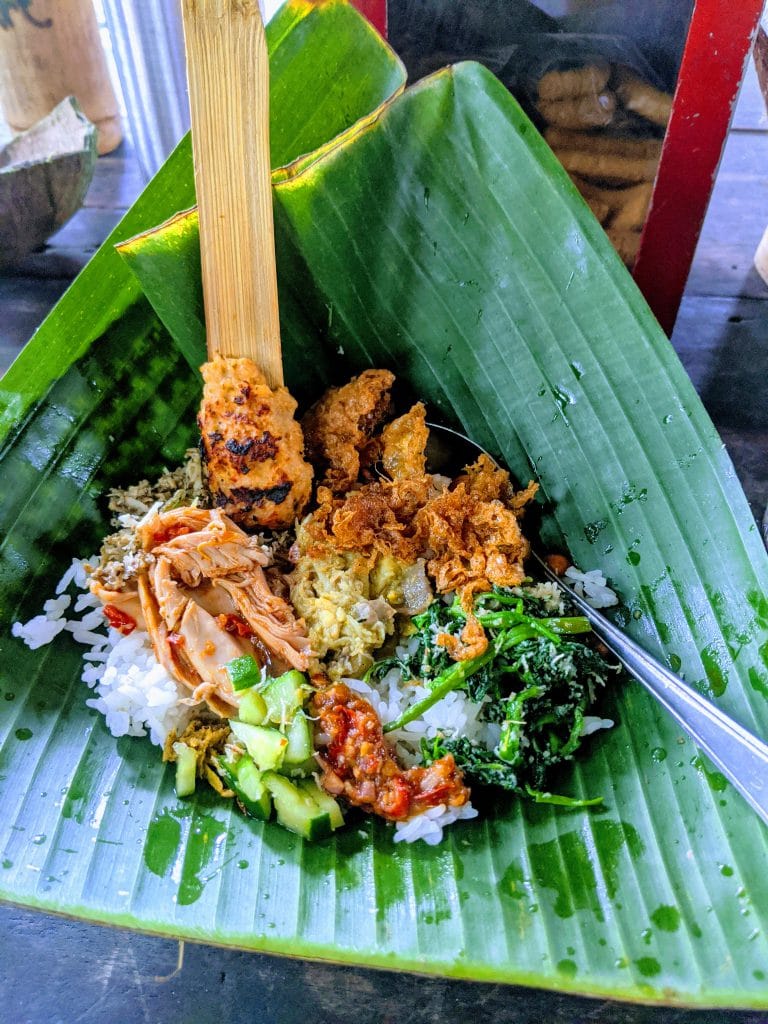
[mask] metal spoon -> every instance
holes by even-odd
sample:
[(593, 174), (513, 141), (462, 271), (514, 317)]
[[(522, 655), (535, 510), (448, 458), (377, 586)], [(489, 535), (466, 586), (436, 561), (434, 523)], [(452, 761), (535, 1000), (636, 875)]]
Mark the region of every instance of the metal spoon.
[[(754, 735), (696, 692), (679, 677), (644, 650), (575, 592), (564, 579), (555, 575), (535, 550), (531, 555), (546, 578), (554, 582), (565, 591), (569, 599), (589, 621), (595, 634), (610, 650), (630, 674), (660, 702), (766, 823), (768, 823), (768, 745)], [(464, 435), (439, 425), (429, 424), (430, 438), (427, 448), (428, 471), (435, 473), (448, 472), (451, 476), (458, 467), (474, 462), (480, 454), (490, 455)]]

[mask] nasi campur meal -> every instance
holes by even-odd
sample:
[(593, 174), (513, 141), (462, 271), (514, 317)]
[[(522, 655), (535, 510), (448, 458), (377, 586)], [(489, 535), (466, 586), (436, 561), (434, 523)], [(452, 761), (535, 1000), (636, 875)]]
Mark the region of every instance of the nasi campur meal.
[[(359, 808), (396, 824), (395, 839), (439, 842), (444, 825), (478, 814), (469, 800), (474, 787), (494, 787), (540, 801), (580, 805), (592, 802), (550, 793), (551, 769), (572, 758), (587, 734), (613, 723), (589, 713), (599, 689), (614, 670), (558, 584), (535, 582), (526, 575), (527, 542), (520, 524), (538, 485), (515, 491), (506, 472), (484, 455), (453, 479), (428, 472), (426, 453), (429, 432), (422, 403), (396, 417), (391, 396), (393, 373), (368, 369), (342, 387), (331, 389), (297, 422), (295, 402), (284, 386), (272, 390), (251, 360), (216, 358), (203, 366), (204, 390), (199, 419), (201, 442), (182, 468), (109, 495), (116, 531), (106, 538), (98, 558), (75, 560), (41, 615), (13, 630), (34, 648), (66, 629), (87, 648), (83, 678), (98, 694), (92, 701), (114, 735), (147, 735), (175, 765), (177, 794), (183, 798), (204, 781), (255, 819), (271, 819), (309, 839), (323, 838), (342, 825), (348, 809)], [(598, 606), (616, 602), (600, 574), (567, 570), (573, 583)], [(74, 609), (78, 619), (65, 617), (79, 583)]]

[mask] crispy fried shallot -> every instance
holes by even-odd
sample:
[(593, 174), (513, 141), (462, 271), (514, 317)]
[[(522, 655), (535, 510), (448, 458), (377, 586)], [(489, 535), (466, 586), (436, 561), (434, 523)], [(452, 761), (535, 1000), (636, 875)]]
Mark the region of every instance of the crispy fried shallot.
[(509, 587), (519, 585), (525, 577), (523, 562), (531, 547), (521, 531), (518, 519), (525, 505), (535, 495), (538, 485), (531, 482), (523, 492), (515, 493), (511, 486), (508, 473), (495, 466), (487, 455), (482, 455), (453, 486), (430, 502), (418, 515), (425, 526), (431, 555), (426, 566), (439, 592), (488, 590), (493, 585)]

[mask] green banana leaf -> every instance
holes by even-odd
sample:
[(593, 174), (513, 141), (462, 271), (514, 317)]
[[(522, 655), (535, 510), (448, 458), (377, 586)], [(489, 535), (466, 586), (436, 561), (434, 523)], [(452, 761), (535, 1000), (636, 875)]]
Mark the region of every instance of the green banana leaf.
[[(469, 63), (439, 74), (388, 103), (338, 141), (277, 174), (274, 191), (281, 311), (288, 381), (305, 395), (363, 365), (391, 365), (413, 390), (507, 461), (522, 480), (534, 471), (546, 495), (548, 520), (584, 567), (602, 566), (626, 598), (627, 627), (747, 724), (766, 732), (768, 603), (764, 552), (723, 448), (671, 349), (590, 213), (512, 98), (487, 72)], [(565, 792), (605, 795), (606, 809), (588, 812), (497, 800), (479, 821), (454, 826), (441, 848), (395, 846), (385, 825), (363, 818), (325, 844), (310, 846), (274, 826), (246, 821), (206, 793), (181, 803), (146, 740), (113, 740), (85, 706), (77, 653), (61, 638), (38, 653), (3, 638), (4, 695), (13, 694), (3, 725), (0, 897), (179, 936), (292, 954), (653, 1001), (703, 1005), (765, 1006), (766, 830), (639, 688), (625, 683), (607, 695), (604, 710), (618, 727), (592, 740), (589, 755), (558, 781)], [(186, 361), (139, 301), (55, 383), (5, 451), (4, 479), (13, 480), (15, 512), (0, 576), (12, 617), (33, 615), (72, 552), (87, 552), (104, 526), (102, 495), (108, 483), (153, 473), (191, 441), (199, 383)], [(166, 264), (161, 230), (132, 246), (135, 268), (154, 303)], [(194, 245), (181, 254), (194, 281)]]

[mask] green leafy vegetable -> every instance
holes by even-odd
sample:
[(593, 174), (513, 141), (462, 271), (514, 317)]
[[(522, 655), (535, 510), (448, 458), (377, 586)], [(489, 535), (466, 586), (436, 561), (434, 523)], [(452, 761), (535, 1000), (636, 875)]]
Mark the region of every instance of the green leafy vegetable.
[(483, 702), (482, 717), (501, 724), (500, 738), (493, 752), (464, 738), (439, 737), (421, 745), (426, 764), (450, 751), (472, 781), (494, 785), (546, 802), (544, 789), (553, 766), (571, 759), (582, 742), (586, 710), (594, 700), (598, 686), (603, 684), (611, 668), (595, 650), (576, 636), (590, 634), (589, 621), (579, 616), (552, 616), (544, 600), (524, 588), (496, 588), (475, 598), (474, 612), (489, 637), (486, 652), (465, 661), (451, 661), (445, 647), (437, 641), (440, 634), (459, 635), (468, 619), (458, 600), (447, 606), (438, 600), (413, 620), (418, 641), (412, 654), (379, 663), (370, 674), (381, 677), (382, 671), (397, 667), (404, 679), (418, 678), (431, 692), (384, 727), (389, 733), (415, 720), (452, 690), (464, 689), (472, 702)]
[(449, 753), (453, 754), (456, 761), (463, 769), (465, 775), (470, 782), (482, 785), (495, 786), (519, 794), (526, 795), (535, 802), (576, 808), (596, 805), (602, 803), (602, 797), (583, 799), (569, 797), (535, 789), (527, 784), (521, 787), (518, 783), (518, 776), (512, 767), (494, 753), (464, 737), (448, 738), (440, 735), (430, 740), (422, 739), (421, 748), (423, 762), (427, 765)]
[[(488, 648), (482, 655), (462, 661), (452, 660), (445, 646), (436, 642), (439, 634), (459, 636), (468, 619), (457, 597), (450, 606), (435, 600), (424, 613), (412, 619), (419, 642), (413, 653), (404, 658), (397, 657), (381, 660), (369, 671), (368, 678), (378, 678), (394, 667), (399, 667), (403, 680), (418, 678), (431, 690), (430, 695), (406, 710), (399, 718), (385, 726), (385, 732), (394, 731), (420, 716), (452, 690), (466, 689), (471, 700), (479, 702), (486, 697), (497, 703), (503, 695), (502, 680), (505, 674), (525, 671), (526, 664), (510, 653), (517, 645), (538, 638), (560, 645), (562, 634), (590, 633), (591, 628), (587, 619), (579, 616), (540, 617), (545, 605), (540, 599), (521, 588), (496, 588), (475, 599), (475, 611), (489, 638)], [(486, 713), (486, 717), (498, 719), (498, 709)]]
[(457, 763), (463, 768), (465, 775), (470, 782), (486, 785), (494, 785), (513, 792), (520, 792), (517, 775), (513, 767), (491, 751), (478, 744), (473, 743), (466, 737), (447, 738), (441, 734), (430, 740), (422, 739), (421, 744), (422, 761), (427, 765), (449, 753), (453, 755)]

